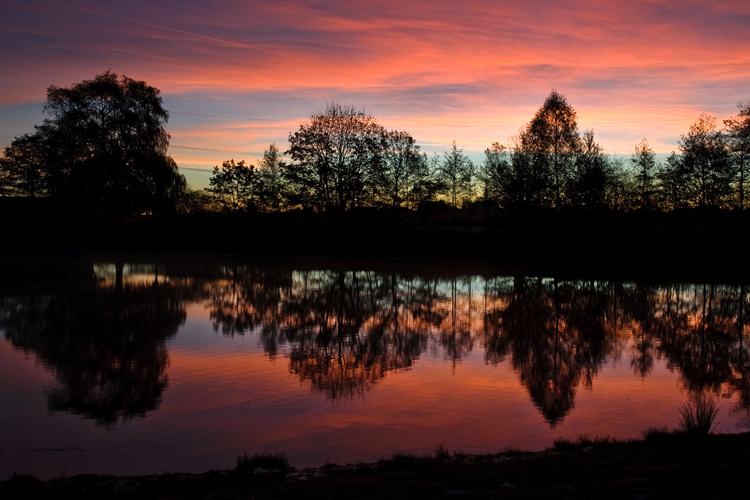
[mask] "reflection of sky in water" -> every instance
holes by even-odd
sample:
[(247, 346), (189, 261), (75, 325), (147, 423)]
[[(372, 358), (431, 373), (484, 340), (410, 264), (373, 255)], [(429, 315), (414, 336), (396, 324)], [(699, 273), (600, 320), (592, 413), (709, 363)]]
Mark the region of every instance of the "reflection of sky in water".
[[(541, 450), (557, 437), (582, 434), (636, 437), (649, 426), (676, 426), (678, 406), (697, 390), (710, 389), (722, 407), (718, 430), (728, 432), (749, 428), (741, 367), (749, 367), (738, 348), (735, 325), (740, 286), (647, 285), (498, 277), (378, 272), (301, 271), (283, 267), (203, 266), (203, 278), (189, 271), (169, 272), (170, 265), (122, 265), (123, 290), (116, 290), (117, 267), (113, 264), (95, 264), (91, 289), (40, 292), (32, 302), (10, 295), (2, 297), (4, 341), (0, 346), (0, 459), (0, 476), (16, 469), (46, 475), (92, 472), (137, 474), (164, 471), (199, 471), (232, 466), (233, 457), (243, 451), (284, 450), (298, 466), (375, 460), (398, 449), (429, 454), (437, 444), (467, 452), (494, 452), (509, 446)], [(77, 392), (64, 384), (102, 376), (114, 397), (122, 390), (136, 400), (112, 406), (114, 424), (96, 425), (89, 392)], [(25, 316), (14, 313), (32, 304), (41, 315), (31, 330)], [(108, 330), (83, 331), (89, 318), (99, 318)], [(545, 328), (547, 336), (526, 334), (524, 328)], [(88, 369), (75, 371), (75, 359), (87, 359)], [(661, 332), (671, 324), (675, 334)], [(168, 346), (164, 360), (159, 346)], [(168, 382), (160, 391), (157, 380)]]

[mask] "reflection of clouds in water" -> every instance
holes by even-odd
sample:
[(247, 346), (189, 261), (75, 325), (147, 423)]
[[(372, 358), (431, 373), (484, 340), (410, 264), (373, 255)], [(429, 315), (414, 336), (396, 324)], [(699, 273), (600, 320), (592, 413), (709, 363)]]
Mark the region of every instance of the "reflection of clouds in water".
[(727, 397), (737, 395), (739, 409), (750, 410), (750, 352), (747, 346), (747, 291), (744, 286), (679, 284), (663, 285), (538, 278), (320, 269), (305, 271), (273, 266), (203, 264), (199, 266), (164, 264), (95, 264), (91, 281), (67, 289), (2, 298), (0, 328), (14, 346), (33, 353), (56, 374), (59, 385), (48, 392), (49, 410), (74, 412), (107, 424), (155, 410), (167, 385), (166, 372), (168, 354), (165, 343), (186, 319), (185, 304), (198, 302), (207, 308), (215, 330), (227, 336), (255, 333), (268, 356), (288, 358), (289, 371), (316, 391), (336, 400), (364, 394), (390, 373), (412, 367), (427, 352), (433, 352), (454, 366), (473, 351), (482, 350), (486, 364), (509, 363), (549, 426), (559, 425), (574, 408), (578, 387), (592, 388), (604, 363), (626, 357), (636, 377), (647, 378), (658, 360), (664, 360), (670, 370), (679, 372), (683, 387), (691, 394), (709, 392)]
[[(290, 371), (333, 399), (363, 392), (391, 371), (410, 365), (434, 342), (447, 360), (457, 363), (472, 350), (481, 346), (490, 365), (509, 360), (534, 402), (551, 426), (558, 425), (574, 406), (575, 394), (579, 385), (590, 388), (605, 362), (629, 353), (635, 376), (648, 376), (656, 359), (668, 358), (671, 369), (678, 367), (689, 391), (716, 390), (716, 383), (740, 385), (730, 381), (729, 358), (711, 367), (714, 382), (699, 368), (706, 363), (686, 364), (680, 359), (701, 356), (691, 350), (700, 346), (678, 340), (696, 338), (696, 325), (724, 333), (713, 339), (746, 359), (746, 349), (738, 345), (743, 336), (731, 334), (736, 314), (727, 316), (727, 304), (736, 303), (741, 294), (737, 287), (707, 287), (679, 285), (657, 287), (601, 281), (562, 281), (551, 278), (466, 277), (444, 278), (364, 271), (295, 271), (275, 279), (285, 284), (270, 291), (261, 284), (270, 282), (267, 273), (247, 269), (234, 276), (232, 295), (213, 302), (222, 306), (221, 314), (214, 313), (215, 326), (228, 332), (261, 330), (261, 337), (268, 354), (274, 356), (282, 345), (290, 346)], [(723, 297), (708, 304), (710, 295)], [(230, 314), (238, 305), (242, 315)], [(419, 339), (410, 344), (402, 339)]]

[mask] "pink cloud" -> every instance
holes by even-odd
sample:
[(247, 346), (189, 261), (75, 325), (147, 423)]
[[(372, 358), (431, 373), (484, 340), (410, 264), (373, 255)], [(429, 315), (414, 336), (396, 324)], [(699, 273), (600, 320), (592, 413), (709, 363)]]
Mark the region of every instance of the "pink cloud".
[[(206, 114), (207, 99), (220, 96), (224, 106), (240, 108), (252, 103), (244, 117), (251, 118), (253, 105), (264, 107), (264, 115), (276, 121), (243, 128), (187, 115), (171, 122), (172, 143), (204, 148), (174, 152), (178, 162), (217, 164), (223, 156), (209, 156), (209, 150), (260, 151), (272, 140), (280, 143), (313, 110), (332, 100), (344, 100), (369, 109), (388, 127), (406, 130), (426, 144), (450, 144), (451, 139), (479, 152), (495, 140), (503, 141), (527, 121), (553, 87), (562, 92), (579, 112), (582, 127), (593, 126), (609, 151), (626, 152), (646, 134), (659, 152), (673, 150), (680, 135), (702, 111), (722, 117), (734, 112), (737, 100), (746, 100), (750, 69), (750, 5), (743, 1), (689, 2), (603, 2), (591, 0), (503, 2), (438, 0), (429, 2), (363, 1), (347, 4), (331, 1), (210, 1), (188, 3), (171, 0), (104, 4), (90, 0), (32, 3), (10, 0), (0, 21), (0, 55), (11, 70), (0, 75), (0, 108), (42, 100), (48, 84), (68, 85), (109, 69), (148, 82), (173, 98), (183, 97), (181, 108)], [(0, 114), (0, 137), (14, 126)]]

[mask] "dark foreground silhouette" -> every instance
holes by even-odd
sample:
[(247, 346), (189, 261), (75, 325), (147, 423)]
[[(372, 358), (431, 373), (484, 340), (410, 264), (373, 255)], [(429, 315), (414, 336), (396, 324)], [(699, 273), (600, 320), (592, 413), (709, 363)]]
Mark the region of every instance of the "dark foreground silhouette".
[(619, 442), (584, 439), (572, 444), (558, 440), (556, 448), (536, 453), (511, 450), (493, 455), (474, 456), (450, 453), (439, 447), (434, 456), (422, 457), (399, 452), (374, 464), (338, 465), (330, 463), (317, 469), (297, 469), (213, 471), (202, 474), (171, 474), (138, 477), (78, 476), (42, 482), (30, 476), (17, 474), (0, 484), (0, 495), (7, 499), (80, 498), (225, 499), (308, 498), (312, 499), (429, 498), (599, 498), (622, 499), (673, 498), (677, 499), (698, 498), (746, 499), (750, 497), (750, 480), (746, 474), (750, 454), (750, 434), (695, 436), (671, 433), (651, 433), (644, 441)]
[(717, 281), (747, 277), (750, 273), (743, 263), (741, 236), (750, 223), (750, 212), (699, 210), (674, 211), (669, 213), (550, 210), (510, 212), (487, 216), (482, 208), (456, 212), (442, 205), (404, 214), (363, 210), (337, 214), (298, 211), (275, 214), (191, 214), (166, 217), (135, 217), (121, 221), (86, 218), (72, 208), (48, 199), (0, 198), (0, 220), (3, 226), (2, 235), (8, 242), (0, 251), (12, 255), (45, 254), (57, 252), (158, 253), (271, 256), (306, 256), (417, 259), (486, 260), (503, 265), (521, 267), (529, 274), (623, 277), (649, 280), (683, 278)]

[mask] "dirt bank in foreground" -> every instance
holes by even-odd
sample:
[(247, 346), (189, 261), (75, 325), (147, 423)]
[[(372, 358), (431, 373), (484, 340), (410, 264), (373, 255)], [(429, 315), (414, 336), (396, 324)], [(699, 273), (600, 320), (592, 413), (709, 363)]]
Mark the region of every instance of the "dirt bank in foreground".
[(578, 443), (557, 443), (556, 448), (542, 452), (510, 452), (481, 456), (439, 453), (431, 458), (400, 454), (377, 463), (342, 466), (330, 464), (317, 469), (257, 470), (252, 472), (214, 471), (201, 474), (170, 474), (136, 477), (79, 476), (42, 482), (27, 476), (17, 475), (0, 484), (0, 499), (68, 498), (209, 499), (339, 499), (426, 498), (569, 498), (660, 499), (713, 498), (747, 500), (750, 496), (750, 433), (693, 438), (672, 434), (652, 436), (644, 441), (620, 442), (584, 440)]

